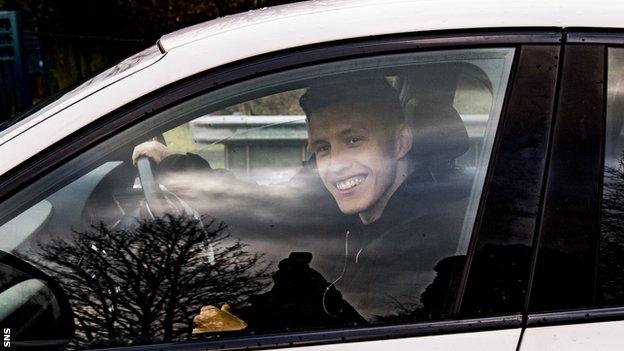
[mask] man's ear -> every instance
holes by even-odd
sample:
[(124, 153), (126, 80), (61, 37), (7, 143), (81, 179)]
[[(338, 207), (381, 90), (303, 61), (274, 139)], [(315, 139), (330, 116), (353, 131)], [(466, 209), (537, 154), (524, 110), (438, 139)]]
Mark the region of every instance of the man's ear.
[(410, 151), (412, 147), (413, 141), (413, 134), (410, 126), (405, 123), (402, 123), (399, 128), (397, 132), (395, 147), (395, 154), (398, 159), (405, 157)]

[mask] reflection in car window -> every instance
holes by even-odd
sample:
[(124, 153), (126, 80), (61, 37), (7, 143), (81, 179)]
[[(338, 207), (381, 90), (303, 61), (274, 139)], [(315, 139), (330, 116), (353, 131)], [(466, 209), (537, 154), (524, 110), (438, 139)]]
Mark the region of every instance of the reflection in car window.
[[(237, 336), (252, 333), (366, 326), (451, 318), (459, 280), (485, 178), (512, 61), (513, 49), (475, 49), (405, 54), (358, 59), (306, 67), (238, 83), (178, 104), (98, 145), (0, 205), (0, 247), (36, 265), (58, 281), (71, 302), (77, 329), (72, 347), (98, 347)], [(37, 214), (37, 225), (24, 220), (27, 213)]]
[(620, 48), (609, 48), (608, 53), (607, 108), (604, 177), (601, 223), (601, 233), (599, 245), (597, 279), (598, 304), (608, 305), (624, 303), (624, 267), (621, 262), (624, 252), (624, 131), (624, 50)]

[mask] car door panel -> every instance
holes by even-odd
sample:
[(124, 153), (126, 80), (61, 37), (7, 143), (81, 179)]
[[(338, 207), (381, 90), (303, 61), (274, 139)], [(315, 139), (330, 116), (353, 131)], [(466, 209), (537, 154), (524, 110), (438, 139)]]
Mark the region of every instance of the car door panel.
[(591, 350), (612, 351), (621, 350), (624, 346), (624, 341), (622, 338), (622, 331), (624, 328), (624, 321), (614, 321), (610, 322), (580, 323), (570, 325), (538, 327), (528, 328), (524, 333), (521, 345), (520, 350), (525, 351), (542, 350), (561, 351)]

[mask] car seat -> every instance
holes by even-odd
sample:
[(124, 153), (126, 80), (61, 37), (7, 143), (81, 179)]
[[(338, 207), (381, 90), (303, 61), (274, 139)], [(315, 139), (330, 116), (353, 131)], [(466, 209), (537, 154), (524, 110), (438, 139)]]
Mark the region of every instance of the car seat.
[(455, 161), (469, 150), (471, 145), (467, 130), (462, 119), (453, 104), (460, 79), (468, 77), (481, 83), (491, 92), (492, 88), (491, 83), (485, 72), (475, 65), (464, 62), (425, 64), (415, 68), (411, 68), (408, 74), (399, 76), (396, 84), (403, 107), (405, 119), (412, 128), (414, 138), (411, 155), (420, 167), (426, 167), (434, 178), (439, 180), (462, 171), (457, 167)]
[(409, 116), (408, 122), (412, 128), (414, 139), (411, 151), (411, 155), (419, 166), (423, 166), (427, 168), (435, 180), (440, 180), (460, 171), (455, 164), (455, 160), (470, 149), (470, 141), (466, 128), (459, 114), (452, 106), (443, 104), (433, 100), (425, 100), (414, 104), (413, 100), (406, 105), (406, 111)]

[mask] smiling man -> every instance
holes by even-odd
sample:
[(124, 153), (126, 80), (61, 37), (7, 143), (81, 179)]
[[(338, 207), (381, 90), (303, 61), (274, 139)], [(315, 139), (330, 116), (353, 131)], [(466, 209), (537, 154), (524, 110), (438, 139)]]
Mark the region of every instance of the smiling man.
[(325, 186), (335, 199), (341, 211), (346, 214), (358, 214), (363, 224), (373, 223), (381, 217), (388, 202), (397, 189), (414, 170), (413, 161), (408, 157), (413, 137), (410, 127), (405, 123), (396, 91), (382, 77), (379, 80), (367, 80), (355, 83), (326, 85), (310, 88), (299, 101), (308, 118), (308, 149), (315, 154), (318, 172)]

